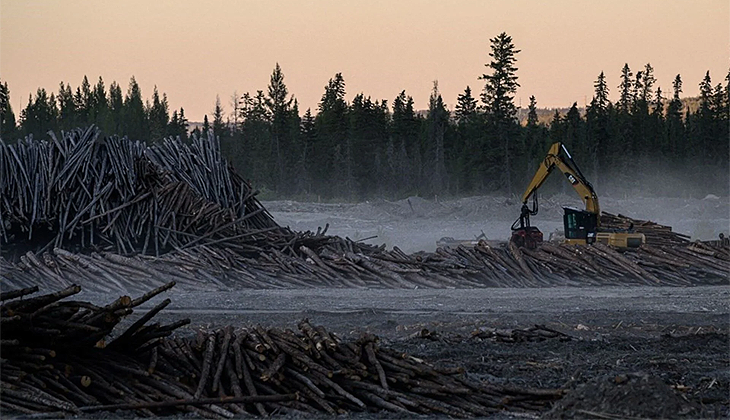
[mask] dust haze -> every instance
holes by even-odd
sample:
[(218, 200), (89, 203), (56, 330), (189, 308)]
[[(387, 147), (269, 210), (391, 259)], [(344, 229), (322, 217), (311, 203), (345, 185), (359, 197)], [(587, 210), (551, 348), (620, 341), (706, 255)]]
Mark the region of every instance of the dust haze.
[[(315, 230), (329, 224), (329, 234), (380, 245), (385, 244), (389, 249), (396, 246), (408, 253), (423, 251), (433, 252), (436, 248), (436, 241), (443, 237), (459, 239), (474, 239), (482, 233), (490, 240), (507, 240), (510, 235), (510, 226), (519, 216), (522, 192), (519, 185), (512, 195), (488, 195), (457, 198), (413, 196), (396, 201), (380, 198), (354, 203), (342, 203), (282, 200), (262, 202), (279, 224), (300, 231)], [(668, 164), (647, 165), (637, 176), (623, 174), (620, 178), (631, 180), (618, 182), (610, 176), (596, 177), (585, 171), (597, 191), (602, 211), (671, 226), (674, 231), (691, 236), (692, 240), (715, 240), (721, 232), (727, 235), (730, 228), (730, 201), (728, 197), (728, 174), (700, 172), (694, 173), (684, 168), (674, 169)], [(540, 213), (532, 218), (532, 223), (541, 229), (547, 239), (550, 233), (562, 229), (563, 206), (584, 207), (582, 201), (561, 174), (553, 173), (539, 192)], [(704, 178), (707, 182), (698, 182), (698, 177)]]

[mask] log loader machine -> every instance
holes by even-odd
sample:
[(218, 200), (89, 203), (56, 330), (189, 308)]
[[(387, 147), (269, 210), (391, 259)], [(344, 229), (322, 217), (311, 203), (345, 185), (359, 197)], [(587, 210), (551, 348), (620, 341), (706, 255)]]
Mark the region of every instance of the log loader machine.
[[(530, 217), (538, 214), (538, 204), (537, 191), (556, 167), (560, 169), (581, 198), (585, 205), (585, 210), (569, 207), (563, 207), (564, 211), (563, 222), (564, 226), (565, 242), (571, 244), (585, 245), (597, 242), (606, 244), (618, 248), (635, 248), (646, 242), (644, 234), (627, 231), (622, 231), (602, 229), (600, 225), (600, 208), (597, 196), (592, 186), (584, 176), (570, 154), (562, 143), (557, 142), (552, 145), (522, 197), (522, 204), (520, 217), (513, 223), (511, 240), (515, 245), (535, 249), (543, 239), (543, 234), (538, 228), (530, 225)], [(527, 202), (532, 197), (532, 208), (528, 207)]]

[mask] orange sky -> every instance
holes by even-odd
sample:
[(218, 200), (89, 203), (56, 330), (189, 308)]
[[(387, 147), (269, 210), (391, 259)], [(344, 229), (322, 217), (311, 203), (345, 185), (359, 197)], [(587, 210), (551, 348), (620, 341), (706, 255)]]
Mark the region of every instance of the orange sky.
[(126, 93), (129, 79), (134, 74), (145, 98), (150, 98), (154, 85), (167, 94), (171, 108), (184, 107), (190, 121), (200, 121), (205, 113), (211, 114), (217, 94), (228, 112), (232, 94), (265, 90), (276, 62), (281, 65), (289, 91), (298, 99), (302, 113), (310, 106), (314, 112), (328, 80), (340, 71), (345, 78), (348, 100), (358, 93), (391, 102), (401, 90), (414, 97), (416, 108), (425, 109), (433, 81), (438, 80), (443, 99), (452, 110), (458, 96), (468, 84), (477, 95), (484, 83), (476, 78), (486, 71), (484, 64), (489, 61), (489, 39), (504, 31), (511, 35), (517, 48), (523, 51), (516, 56), (520, 85), (515, 101), (526, 107), (530, 95), (536, 96), (539, 107), (565, 107), (591, 99), (594, 81), (601, 70), (606, 73), (612, 99), (616, 100), (620, 69), (627, 62), (635, 73), (649, 61), (663, 91), (669, 94), (674, 75), (682, 74), (685, 96), (697, 95), (697, 86), (708, 69), (715, 84), (723, 81), (730, 64), (730, 3), (726, 0), (497, 1), (481, 0), (447, 1), (424, 0), (374, 1), (334, 0), (306, 1), (223, 0), (199, 1), (176, 0), (62, 0), (0, 0), (0, 78), (9, 84), (13, 109), (18, 113), (39, 86), (56, 93), (61, 80), (77, 88), (86, 74), (93, 85), (101, 75), (107, 86), (115, 79)]

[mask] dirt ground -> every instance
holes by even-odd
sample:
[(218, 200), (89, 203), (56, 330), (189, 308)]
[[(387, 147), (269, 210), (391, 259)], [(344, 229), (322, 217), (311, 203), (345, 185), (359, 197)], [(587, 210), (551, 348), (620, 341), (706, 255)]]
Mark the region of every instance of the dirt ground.
[[(329, 289), (307, 290), (246, 290), (207, 293), (175, 291), (165, 295), (174, 302), (156, 318), (162, 323), (189, 317), (193, 323), (179, 333), (191, 333), (200, 328), (214, 328), (227, 325), (243, 326), (257, 324), (295, 329), (297, 321), (307, 318), (346, 339), (359, 337), (364, 331), (379, 335), (384, 345), (421, 357), (439, 365), (464, 367), (472, 377), (502, 384), (539, 388), (563, 388), (569, 390), (563, 400), (543, 416), (557, 418), (721, 418), (730, 415), (730, 290), (726, 287), (664, 288), (653, 287), (607, 288), (580, 288), (443, 290)], [(524, 329), (539, 324), (567, 335), (567, 339), (551, 338), (540, 341), (501, 342), (484, 336), (484, 331)], [(85, 295), (92, 301), (109, 299), (99, 295)], [(517, 418), (506, 414), (492, 418)], [(157, 301), (150, 301), (145, 307), (152, 307)]]
[[(346, 339), (368, 332), (378, 334), (384, 344), (441, 365), (462, 366), (475, 378), (524, 387), (567, 389), (565, 397), (541, 417), (616, 419), (645, 418), (727, 418), (730, 414), (730, 287), (665, 288), (661, 287), (591, 288), (406, 290), (364, 289), (247, 290), (203, 293), (175, 290), (146, 304), (150, 308), (166, 296), (174, 302), (156, 318), (162, 323), (189, 317), (193, 323), (179, 333), (192, 333), (196, 328), (257, 324), (295, 329), (298, 320), (307, 318)], [(498, 197), (478, 197), (447, 201), (413, 197), (396, 202), (381, 201), (356, 204), (330, 204), (283, 201), (263, 203), (279, 223), (297, 230), (313, 230), (330, 223), (329, 233), (357, 240), (377, 235), (370, 243), (398, 246), (406, 252), (433, 251), (440, 237), (472, 238), (483, 231), (489, 239), (506, 239), (520, 205), (513, 199)], [(697, 239), (714, 239), (720, 231), (728, 234), (730, 207), (727, 198), (708, 197), (701, 199), (602, 200), (603, 210), (666, 224)], [(561, 225), (562, 205), (581, 206), (579, 200), (565, 195), (543, 200), (541, 214), (532, 220), (547, 234)], [(501, 342), (484, 332), (524, 329), (537, 324), (566, 334), (568, 339), (552, 338), (537, 341)], [(81, 297), (91, 301), (108, 302), (110, 297), (83, 293)], [(525, 414), (501, 414), (491, 419), (533, 417)]]

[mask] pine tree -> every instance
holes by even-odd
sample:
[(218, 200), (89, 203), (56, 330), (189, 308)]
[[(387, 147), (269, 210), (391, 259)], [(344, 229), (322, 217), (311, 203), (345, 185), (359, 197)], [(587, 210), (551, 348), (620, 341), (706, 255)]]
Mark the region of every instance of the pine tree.
[(291, 108), (295, 98), (290, 96), (284, 80), (284, 75), (280, 66), (277, 62), (270, 78), (266, 103), (271, 119), (271, 157), (273, 182), (280, 193), (288, 191), (291, 185), (289, 173), (290, 164), (296, 160), (293, 149), (295, 144), (299, 126), (298, 115), (294, 115)]
[(66, 85), (61, 81), (57, 98), (59, 106), (59, 127), (64, 130), (68, 130), (76, 127), (79, 123), (77, 115), (77, 103), (74, 99), (74, 96), (70, 84)]
[(169, 107), (166, 95), (164, 93), (161, 100), (156, 86), (154, 86), (152, 104), (147, 107), (146, 112), (149, 123), (149, 131), (148, 138), (155, 142), (165, 137), (168, 130), (169, 116)]
[(476, 115), (477, 107), (477, 100), (472, 95), (470, 87), (467, 85), (463, 94), (458, 95), (457, 99), (457, 103), (454, 110), (454, 115), (455, 119), (458, 124), (465, 124), (474, 119)]
[(203, 135), (207, 135), (207, 134), (211, 128), (211, 126), (209, 122), (207, 114), (206, 115), (205, 113), (201, 132), (202, 130)]
[(679, 158), (684, 155), (686, 142), (684, 136), (683, 105), (680, 96), (682, 89), (682, 79), (678, 73), (673, 81), (673, 97), (668, 106), (667, 111), (667, 139), (669, 155), (675, 159)]
[(609, 99), (609, 90), (603, 70), (598, 77), (594, 84), (594, 94), (590, 104), (587, 108), (586, 113), (587, 139), (589, 153), (592, 166), (593, 173), (591, 177), (594, 187), (597, 187), (599, 181), (601, 162), (607, 156), (606, 150), (611, 142), (611, 138), (609, 130), (610, 122), (610, 110), (612, 105)]
[(419, 141), (420, 120), (414, 109), (414, 100), (402, 90), (394, 100), (392, 107), (392, 116), (391, 135), (393, 146), (393, 153), (392, 159), (393, 170), (396, 174), (397, 192), (411, 193), (418, 189), (423, 183), (421, 172), (421, 149)]
[[(319, 111), (315, 119), (317, 134), (317, 140), (313, 147), (312, 158), (314, 163), (311, 167), (317, 169), (315, 178), (322, 190), (326, 191), (332, 184), (330, 176), (338, 170), (347, 177), (338, 181), (346, 185), (347, 194), (352, 193), (352, 186), (353, 182), (350, 175), (352, 171), (351, 153), (348, 135), (348, 120), (347, 116), (348, 106), (345, 100), (345, 82), (341, 73), (336, 73), (334, 77), (329, 80), (324, 93), (318, 106)], [(340, 150), (338, 154), (333, 153), (336, 147)], [(343, 195), (346, 191), (339, 191)]]
[(444, 103), (438, 88), (438, 82), (434, 80), (432, 90), (429, 99), (429, 107), (426, 122), (428, 131), (427, 135), (428, 149), (429, 153), (428, 166), (430, 169), (430, 180), (431, 192), (435, 194), (443, 194), (447, 185), (445, 139), (449, 118), (449, 113)]
[(42, 88), (38, 88), (35, 98), (29, 95), (29, 102), (27, 106), (21, 113), (20, 117), (23, 134), (27, 136), (32, 134), (40, 136), (51, 130), (57, 130), (58, 111), (55, 96), (52, 92), (49, 96), (46, 90)]
[(215, 135), (221, 138), (221, 142), (223, 142), (223, 139), (229, 136), (228, 128), (226, 123), (223, 118), (224, 116), (224, 111), (220, 99), (221, 98), (217, 94), (216, 97), (215, 107), (213, 113), (213, 119), (212, 128)]
[(110, 120), (109, 133), (122, 134), (122, 127), (124, 116), (124, 111), (122, 91), (120, 85), (115, 81), (113, 81), (110, 86), (109, 91), (109, 101), (108, 99), (109, 106)]
[(452, 172), (455, 176), (455, 192), (460, 193), (470, 191), (483, 190), (483, 184), (485, 177), (485, 168), (488, 163), (481, 159), (486, 149), (483, 122), (478, 110), (478, 102), (472, 95), (471, 89), (468, 85), (462, 94), (458, 95), (454, 113), (456, 124), (454, 146), (454, 150), (456, 162)]
[(501, 149), (502, 155), (501, 161), (502, 165), (501, 177), (504, 188), (508, 194), (512, 194), (511, 170), (511, 150), (514, 146), (513, 141), (517, 128), (516, 116), (517, 108), (514, 103), (514, 95), (519, 85), (516, 74), (517, 69), (514, 65), (516, 61), (515, 55), (521, 51), (515, 48), (510, 36), (503, 32), (491, 40), (491, 53), (492, 61), (485, 65), (492, 70), (492, 74), (484, 74), (479, 78), (486, 81), (482, 97), (490, 123), (499, 141), (497, 148)]
[(124, 99), (121, 129), (120, 135), (126, 135), (131, 139), (149, 141), (149, 124), (142, 97), (141, 90), (133, 75), (130, 80), (128, 91)]
[(14, 138), (17, 129), (15, 116), (11, 106), (10, 93), (7, 82), (3, 83), (0, 79), (0, 138), (8, 142)]
[(91, 113), (94, 123), (102, 129), (106, 134), (114, 134), (110, 131), (112, 123), (109, 108), (109, 104), (107, 99), (107, 95), (102, 77), (100, 76), (92, 91), (91, 100)]
[(633, 83), (631, 79), (633, 75), (627, 63), (626, 62), (622, 69), (621, 74), (621, 82), (618, 87), (620, 96), (618, 103), (618, 110), (624, 113), (628, 113), (630, 110), (633, 102), (632, 93)]

